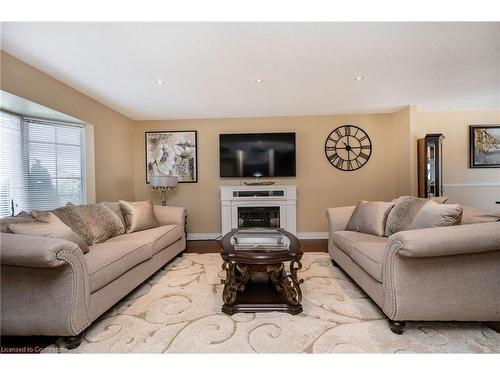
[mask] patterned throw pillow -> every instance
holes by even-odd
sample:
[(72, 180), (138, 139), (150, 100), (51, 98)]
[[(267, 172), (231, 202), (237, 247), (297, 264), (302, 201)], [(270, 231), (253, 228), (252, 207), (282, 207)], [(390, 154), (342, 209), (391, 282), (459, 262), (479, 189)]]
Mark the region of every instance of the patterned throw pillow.
[(82, 217), (80, 211), (76, 205), (69, 203), (66, 206), (60, 207), (56, 209), (49, 211), (58, 217), (63, 223), (69, 227), (89, 245), (93, 244), (93, 237), (90, 231), (86, 222)]
[(433, 200), (439, 203), (444, 203), (447, 199), (446, 197), (426, 198), (422, 198), (410, 196), (401, 196), (395, 200), (395, 204), (387, 218), (385, 232), (386, 238), (397, 232), (407, 230), (409, 226), (419, 211), (425, 204), (431, 200)]
[(91, 236), (91, 244), (96, 244), (104, 242), (109, 238), (125, 233), (125, 228), (119, 217), (109, 208), (104, 203), (76, 206), (69, 202), (67, 206), (76, 209), (85, 225), (87, 233)]
[(30, 222), (25, 222), (14, 224), (10, 224), (9, 228), (13, 233), (18, 234), (55, 238), (67, 240), (77, 244), (85, 255), (89, 250), (84, 240), (80, 237), (66, 225), (55, 215), (50, 212), (38, 211), (34, 210), (32, 214), (35, 220)]
[(120, 206), (124, 215), (127, 226), (126, 233), (129, 233), (145, 229), (151, 228), (157, 226), (157, 220), (153, 208), (153, 204), (151, 200), (135, 202), (119, 201)]

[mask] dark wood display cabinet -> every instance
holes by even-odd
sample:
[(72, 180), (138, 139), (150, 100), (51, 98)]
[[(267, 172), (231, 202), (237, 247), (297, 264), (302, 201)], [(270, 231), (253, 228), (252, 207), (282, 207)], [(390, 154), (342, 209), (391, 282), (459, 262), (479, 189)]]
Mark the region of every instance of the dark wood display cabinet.
[(441, 134), (427, 134), (425, 137), (417, 141), (418, 153), (418, 196), (425, 198), (438, 197), (443, 195), (443, 141), (445, 137)]

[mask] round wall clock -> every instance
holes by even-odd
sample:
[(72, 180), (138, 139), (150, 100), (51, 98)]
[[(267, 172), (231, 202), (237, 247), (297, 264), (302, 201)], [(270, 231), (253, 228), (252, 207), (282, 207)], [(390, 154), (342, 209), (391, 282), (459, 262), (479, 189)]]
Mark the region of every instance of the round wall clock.
[(325, 154), (330, 163), (339, 170), (348, 171), (353, 171), (358, 169), (365, 165), (371, 156), (372, 148), (371, 140), (364, 130), (356, 126), (350, 125), (343, 125), (332, 131), (327, 138), (325, 144)]

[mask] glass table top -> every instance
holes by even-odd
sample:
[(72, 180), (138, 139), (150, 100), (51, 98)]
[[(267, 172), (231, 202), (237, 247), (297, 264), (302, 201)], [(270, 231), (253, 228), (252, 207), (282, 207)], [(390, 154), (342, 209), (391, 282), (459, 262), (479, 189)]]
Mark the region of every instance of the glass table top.
[(236, 251), (243, 251), (247, 250), (256, 251), (261, 250), (265, 251), (274, 250), (289, 250), (291, 242), (289, 238), (283, 233), (277, 229), (269, 228), (240, 228), (232, 236), (230, 240), (231, 244)]

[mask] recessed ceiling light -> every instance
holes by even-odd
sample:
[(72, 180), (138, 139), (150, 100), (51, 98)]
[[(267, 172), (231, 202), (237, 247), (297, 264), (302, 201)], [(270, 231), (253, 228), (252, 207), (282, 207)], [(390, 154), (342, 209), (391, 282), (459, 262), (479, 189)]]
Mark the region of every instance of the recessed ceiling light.
[(255, 79), (255, 82), (258, 83), (262, 83), (263, 81), (263, 79), (259, 78)]
[(159, 85), (164, 85), (165, 82), (162, 80), (158, 80), (155, 82)]
[(355, 79), (356, 81), (360, 81), (364, 79), (365, 77), (360, 75), (358, 76), (356, 76)]

